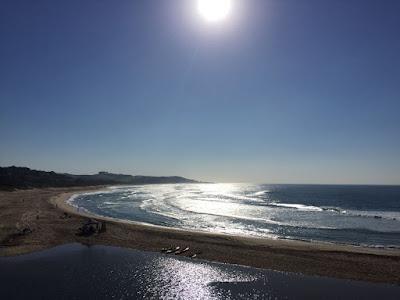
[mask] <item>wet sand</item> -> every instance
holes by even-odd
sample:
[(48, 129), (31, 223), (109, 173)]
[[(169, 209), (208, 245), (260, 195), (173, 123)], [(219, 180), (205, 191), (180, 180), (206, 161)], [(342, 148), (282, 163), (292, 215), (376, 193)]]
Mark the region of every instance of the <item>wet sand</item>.
[[(119, 246), (141, 250), (160, 252), (161, 248), (172, 246), (188, 246), (191, 250), (185, 254), (190, 255), (196, 253), (198, 258), (207, 260), (276, 270), (331, 277), (400, 284), (400, 251), (396, 249), (377, 249), (321, 243), (311, 243), (296, 241), (253, 238), (187, 231), (134, 223), (117, 221), (109, 218), (94, 217), (99, 220), (103, 219), (107, 224), (106, 232), (87, 237), (77, 236), (77, 230), (90, 215), (78, 211), (64, 202), (75, 193), (98, 190), (99, 186), (91, 188), (68, 188), (36, 189), (11, 192), (0, 192), (0, 256), (8, 256), (36, 251), (67, 243), (78, 242), (89, 245), (106, 245)], [(29, 227), (33, 231), (21, 235), (18, 230)], [(64, 218), (64, 212), (68, 213), (69, 217)]]

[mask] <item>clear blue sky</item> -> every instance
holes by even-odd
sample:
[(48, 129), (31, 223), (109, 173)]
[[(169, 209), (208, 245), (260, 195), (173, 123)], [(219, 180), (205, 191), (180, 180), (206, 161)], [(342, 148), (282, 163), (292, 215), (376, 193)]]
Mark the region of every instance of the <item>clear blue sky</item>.
[(159, 175), (179, 175), (211, 181), (233, 181), (313, 183), (369, 183), (400, 184), (400, 0), (235, 0), (231, 14), (224, 22), (208, 23), (198, 16), (195, 0), (57, 0), (0, 0), (0, 162), (2, 166), (15, 165), (62, 172), (93, 173), (100, 170), (136, 174)]

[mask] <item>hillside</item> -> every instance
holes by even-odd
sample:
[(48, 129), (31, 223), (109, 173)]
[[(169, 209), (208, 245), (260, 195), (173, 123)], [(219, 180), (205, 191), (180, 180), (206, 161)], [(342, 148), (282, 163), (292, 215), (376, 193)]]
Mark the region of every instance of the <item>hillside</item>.
[(89, 186), (102, 185), (112, 185), (129, 184), (133, 185), (140, 184), (182, 183), (194, 183), (197, 181), (177, 176), (162, 177), (148, 176), (136, 176), (120, 174), (114, 174), (106, 172), (99, 172), (98, 174), (90, 175), (83, 175), (63, 174), (52, 172), (34, 170), (24, 167), (0, 167), (0, 190), (9, 190), (34, 188), (57, 187)]

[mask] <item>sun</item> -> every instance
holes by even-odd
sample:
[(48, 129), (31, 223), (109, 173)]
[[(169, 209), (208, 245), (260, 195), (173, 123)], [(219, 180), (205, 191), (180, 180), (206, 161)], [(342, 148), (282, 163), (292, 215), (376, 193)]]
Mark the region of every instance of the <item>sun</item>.
[(211, 22), (215, 22), (220, 21), (226, 18), (229, 14), (231, 10), (232, 2), (232, 0), (197, 0), (197, 5), (199, 14), (205, 19)]

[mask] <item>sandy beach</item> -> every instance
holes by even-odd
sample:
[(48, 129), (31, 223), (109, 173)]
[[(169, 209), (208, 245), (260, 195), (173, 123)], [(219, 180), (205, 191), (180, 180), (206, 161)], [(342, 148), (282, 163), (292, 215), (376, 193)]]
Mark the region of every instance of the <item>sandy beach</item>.
[[(172, 246), (187, 246), (191, 249), (186, 255), (197, 254), (198, 259), (251, 266), (255, 267), (314, 275), (378, 282), (400, 284), (400, 252), (395, 249), (380, 249), (320, 243), (312, 243), (296, 241), (264, 239), (187, 231), (119, 221), (113, 219), (89, 215), (67, 204), (66, 200), (76, 193), (99, 190), (99, 186), (90, 188), (58, 188), (23, 190), (12, 192), (0, 192), (0, 209), (1, 213), (0, 228), (0, 256), (7, 256), (36, 251), (67, 243), (78, 242), (91, 245), (112, 245), (142, 250), (159, 252), (161, 248)], [(107, 225), (106, 232), (86, 237), (76, 235), (78, 229), (88, 217), (105, 221)], [(29, 228), (31, 232), (19, 233), (25, 228)]]

